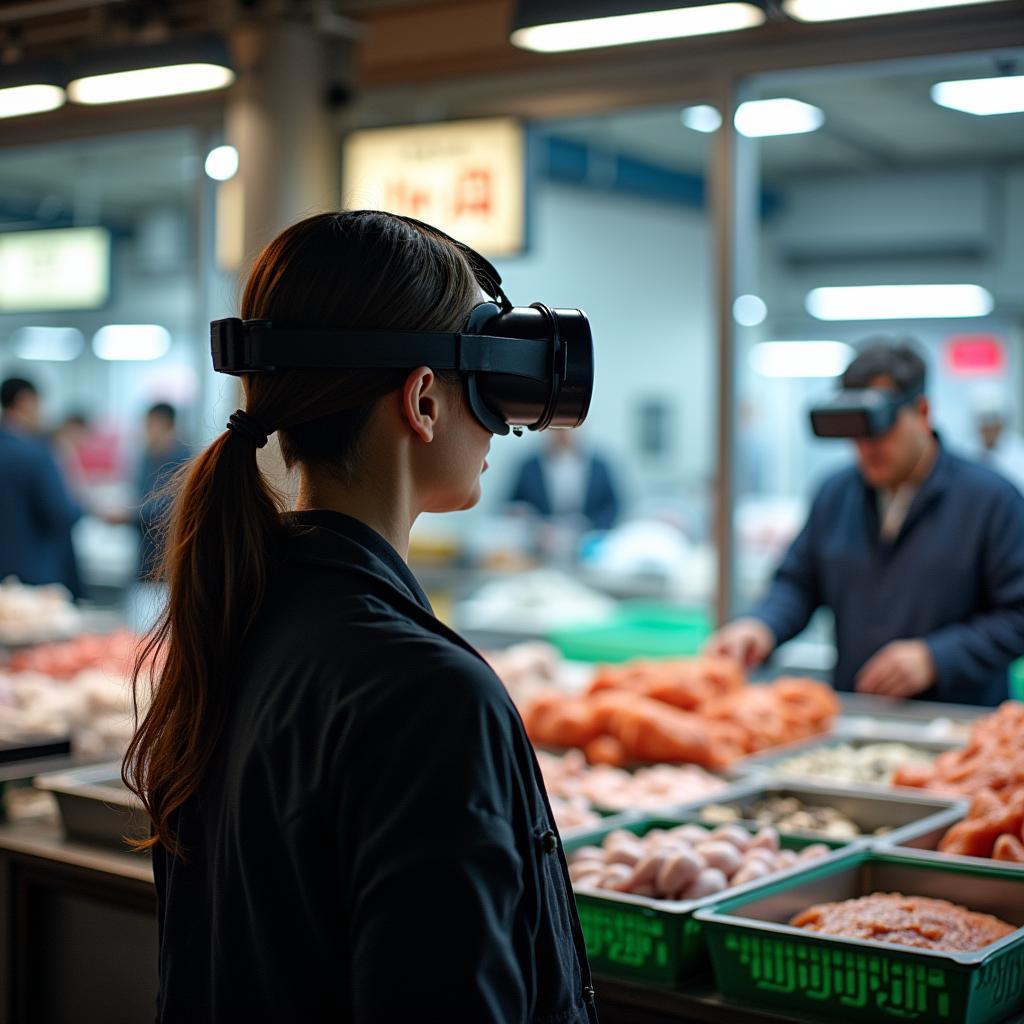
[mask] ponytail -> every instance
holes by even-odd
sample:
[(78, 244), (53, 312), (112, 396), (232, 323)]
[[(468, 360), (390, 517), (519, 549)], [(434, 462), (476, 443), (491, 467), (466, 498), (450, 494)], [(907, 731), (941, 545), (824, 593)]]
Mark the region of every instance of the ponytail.
[(140, 689), (148, 677), (151, 701), (127, 751), (122, 768), (123, 783), (140, 799), (152, 823), (152, 836), (131, 844), (142, 850), (160, 843), (173, 853), (181, 852), (171, 824), (173, 813), (195, 792), (222, 731), (229, 703), (231, 668), (242, 641), (261, 605), (278, 533), (282, 501), (258, 468), (254, 439), (231, 428), (219, 437), (182, 472), (165, 540), (161, 574), (169, 586), (169, 599), (160, 619), (138, 653), (132, 674), (134, 707), (138, 719)]

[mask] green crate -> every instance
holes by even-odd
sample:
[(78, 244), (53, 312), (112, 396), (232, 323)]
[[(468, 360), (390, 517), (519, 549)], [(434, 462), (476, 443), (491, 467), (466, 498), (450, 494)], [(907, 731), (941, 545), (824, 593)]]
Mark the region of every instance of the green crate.
[(1024, 701), (1024, 659), (1019, 659), (1010, 666), (1010, 695), (1012, 699)]
[(586, 662), (619, 663), (635, 658), (658, 658), (687, 657), (699, 654), (714, 628), (707, 611), (682, 609), (672, 606), (648, 603), (629, 603), (624, 606), (612, 621), (598, 626), (567, 627), (550, 633), (547, 638), (567, 659)]
[[(665, 901), (624, 894), (601, 894), (576, 891), (575, 896), (591, 967), (595, 974), (671, 990), (696, 975), (708, 972), (710, 966), (701, 925), (693, 917), (694, 911), (722, 898), (720, 894), (699, 900)], [(621, 828), (642, 836), (652, 828), (668, 828), (687, 823), (708, 824), (692, 813), (658, 817), (622, 815), (605, 823), (599, 828), (566, 840), (564, 846), (567, 857), (582, 846), (600, 844), (610, 832)], [(779, 839), (782, 847), (799, 850), (810, 844), (821, 842), (835, 850), (849, 846), (849, 840), (832, 840), (782, 834)]]
[(897, 1020), (933, 1024), (996, 1024), (1024, 1006), (1024, 928), (976, 953), (937, 953), (871, 941), (817, 935), (784, 924), (794, 914), (811, 905), (882, 891), (949, 899), (982, 912), (995, 914), (1012, 924), (1024, 925), (1024, 877), (996, 866), (977, 868), (863, 850), (807, 869), (803, 874), (766, 882), (755, 890), (718, 900), (716, 905), (696, 912), (704, 929), (718, 989), (726, 998), (761, 1007), (774, 1006), (817, 1019), (848, 1022)]

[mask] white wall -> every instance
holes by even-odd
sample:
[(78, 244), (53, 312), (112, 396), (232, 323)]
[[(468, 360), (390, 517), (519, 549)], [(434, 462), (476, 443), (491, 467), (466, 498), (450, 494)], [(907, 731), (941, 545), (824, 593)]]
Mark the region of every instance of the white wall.
[[(612, 458), (628, 503), (636, 508), (642, 496), (664, 498), (682, 509), (696, 531), (706, 516), (706, 484), (714, 470), (713, 427), (715, 384), (711, 275), (707, 216), (700, 210), (539, 181), (530, 196), (530, 233), (527, 254), (499, 264), (506, 292), (517, 305), (540, 300), (551, 306), (581, 307), (590, 317), (595, 343), (595, 390), (590, 415), (581, 433), (585, 441)], [(523, 438), (495, 438), (480, 511), (495, 511), (504, 502), (518, 461), (544, 438), (529, 434)], [(663, 458), (651, 459), (640, 455), (637, 405), (648, 399), (664, 399), (671, 407), (671, 447)], [(471, 512), (452, 519), (472, 518)]]
[[(757, 449), (770, 464), (766, 475), (771, 493), (807, 496), (830, 469), (850, 456), (843, 443), (814, 441), (807, 424), (806, 408), (836, 385), (828, 380), (766, 380), (751, 373), (745, 355), (756, 341), (775, 339), (834, 339), (854, 344), (877, 334), (908, 336), (919, 341), (929, 360), (929, 388), (937, 424), (947, 443), (964, 449), (973, 445), (972, 403), (978, 389), (996, 390), (1016, 413), (1017, 429), (1024, 430), (1024, 168), (1001, 168), (938, 170), (793, 180), (782, 192), (783, 208), (763, 226), (759, 289), (769, 308), (765, 324), (740, 332), (739, 391), (755, 400), (758, 429), (769, 432), (772, 442)], [(995, 312), (986, 318), (832, 324), (814, 320), (802, 308), (807, 291), (817, 286), (880, 283), (978, 283), (994, 293)], [(1010, 361), (1006, 372), (998, 377), (964, 377), (951, 374), (945, 359), (945, 345), (953, 335), (995, 333), (1005, 341)], [(803, 260), (795, 265), (788, 261), (795, 255)]]

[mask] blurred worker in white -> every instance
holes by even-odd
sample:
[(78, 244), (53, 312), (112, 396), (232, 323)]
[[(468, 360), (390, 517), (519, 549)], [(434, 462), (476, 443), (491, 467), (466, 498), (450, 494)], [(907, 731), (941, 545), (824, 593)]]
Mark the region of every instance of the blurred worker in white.
[(77, 598), (82, 592), (71, 534), (72, 527), (82, 514), (81, 508), (69, 493), (52, 452), (40, 435), (41, 405), (38, 391), (31, 382), (22, 378), (9, 378), (0, 385), (0, 556), (0, 580), (12, 575), (28, 585), (61, 583)]
[(1005, 477), (1024, 493), (1024, 438), (1010, 427), (1011, 418), (1008, 408), (1008, 403), (1002, 394), (992, 390), (987, 389), (974, 394), (972, 402), (975, 425), (978, 432), (978, 447), (975, 454), (977, 460)]
[(576, 436), (579, 431), (552, 429), (547, 447), (537, 454), (529, 457), (520, 465), (509, 499), (510, 503), (530, 506), (544, 519), (578, 522), (590, 529), (609, 530), (615, 523), (619, 514), (620, 503), (609, 465), (600, 455), (582, 448)]

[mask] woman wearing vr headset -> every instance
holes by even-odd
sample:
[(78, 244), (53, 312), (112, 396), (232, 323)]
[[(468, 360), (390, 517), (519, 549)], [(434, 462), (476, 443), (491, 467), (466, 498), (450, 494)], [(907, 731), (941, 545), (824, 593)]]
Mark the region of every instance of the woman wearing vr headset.
[[(143, 650), (136, 687), (155, 664), (152, 700), (125, 759), (125, 779), (146, 805), (160, 906), (160, 1022), (178, 1021), (529, 1022), (577, 1024), (596, 1020), (590, 976), (565, 864), (533, 751), (501, 682), (472, 648), (437, 621), (406, 561), (411, 526), (420, 513), (466, 509), (477, 502), (491, 434), (468, 405), (463, 376), (424, 365), (390, 370), (280, 370), (242, 374), (245, 408), (188, 469), (169, 524), (164, 569), (171, 593), (165, 616)], [(481, 257), (425, 224), (365, 210), (314, 216), (282, 232), (257, 259), (244, 290), (242, 315), (289, 327), (448, 332), (461, 330), (485, 289), (500, 291)], [(256, 451), (273, 431), (300, 481), (296, 512), (285, 513), (257, 465)]]

